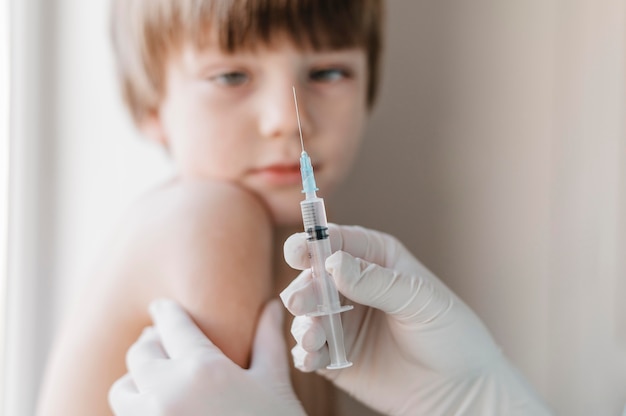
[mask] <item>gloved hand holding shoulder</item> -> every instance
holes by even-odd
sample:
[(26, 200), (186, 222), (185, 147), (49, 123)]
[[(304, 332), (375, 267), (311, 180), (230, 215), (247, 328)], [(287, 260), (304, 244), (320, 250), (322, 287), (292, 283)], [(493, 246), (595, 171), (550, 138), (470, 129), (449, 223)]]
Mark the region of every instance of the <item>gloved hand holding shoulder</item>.
[(116, 416), (154, 415), (198, 416), (215, 415), (265, 415), (304, 416), (305, 412), (292, 389), (282, 332), (282, 308), (277, 300), (269, 303), (260, 319), (253, 347), (252, 360), (250, 369), (243, 369), (229, 359), (208, 339), (179, 305), (169, 300), (160, 300), (152, 303), (150, 312), (154, 321), (154, 327), (148, 327), (127, 353), (126, 361), (129, 372), (115, 383), (109, 391), (109, 402)]
[(280, 294), (284, 304), (295, 317), (291, 328), (297, 344), (292, 351), (296, 367), (304, 371), (317, 371), (341, 388), (376, 410), (390, 415), (545, 415), (551, 413), (502, 354), (482, 322), (460, 299), (426, 268), (396, 239), (386, 234), (357, 227), (329, 225), (332, 250), (337, 251), (326, 260), (326, 268), (334, 279), (338, 290), (354, 303), (355, 309), (342, 314), (346, 349), (353, 366), (342, 370), (325, 370), (329, 360), (324, 331), (318, 319), (303, 316), (316, 308), (304, 233), (292, 235), (286, 242), (284, 248), (285, 259), (293, 267), (304, 271)]

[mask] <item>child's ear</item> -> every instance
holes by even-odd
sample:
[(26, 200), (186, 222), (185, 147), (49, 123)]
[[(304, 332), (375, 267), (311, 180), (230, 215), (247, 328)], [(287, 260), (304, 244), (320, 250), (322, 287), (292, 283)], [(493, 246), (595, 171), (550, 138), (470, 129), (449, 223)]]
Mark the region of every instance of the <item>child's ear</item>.
[(169, 144), (168, 140), (160, 115), (157, 111), (152, 111), (147, 115), (145, 116), (141, 122), (140, 127), (141, 132), (149, 139), (162, 146), (167, 148)]

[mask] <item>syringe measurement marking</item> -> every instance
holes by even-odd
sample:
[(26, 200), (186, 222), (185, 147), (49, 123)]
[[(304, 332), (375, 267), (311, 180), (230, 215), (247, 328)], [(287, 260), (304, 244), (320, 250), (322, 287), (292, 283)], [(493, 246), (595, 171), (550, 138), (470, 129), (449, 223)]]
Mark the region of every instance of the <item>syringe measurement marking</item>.
[(302, 213), (304, 221), (302, 221), (306, 224), (314, 223), (314, 221), (316, 217), (316, 211), (315, 207), (311, 204), (303, 204), (302, 209)]

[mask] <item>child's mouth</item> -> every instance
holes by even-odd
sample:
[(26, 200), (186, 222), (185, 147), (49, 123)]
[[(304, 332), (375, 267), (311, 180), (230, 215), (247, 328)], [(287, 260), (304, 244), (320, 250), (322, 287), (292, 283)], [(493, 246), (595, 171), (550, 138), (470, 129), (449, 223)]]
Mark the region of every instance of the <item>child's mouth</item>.
[(298, 164), (284, 165), (277, 164), (255, 169), (251, 173), (262, 181), (275, 186), (283, 186), (299, 184), (301, 181), (300, 168)]

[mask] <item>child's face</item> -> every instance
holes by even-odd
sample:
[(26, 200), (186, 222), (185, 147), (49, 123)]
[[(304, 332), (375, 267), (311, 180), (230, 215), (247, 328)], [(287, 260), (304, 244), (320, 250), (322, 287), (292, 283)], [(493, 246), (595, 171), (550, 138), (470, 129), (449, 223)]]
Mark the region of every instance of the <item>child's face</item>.
[(157, 115), (146, 123), (148, 132), (166, 143), (170, 150), (181, 177), (224, 180), (237, 183), (253, 191), (264, 200), (277, 223), (286, 224), (300, 222), (299, 201), (303, 199), (299, 168), (301, 148), (292, 90), (296, 86), (305, 149), (311, 158), (321, 196), (327, 195), (346, 175), (356, 154), (367, 115), (366, 98), (367, 71), (365, 50), (360, 49), (320, 52), (300, 50), (287, 40), (273, 43), (272, 48), (260, 48), (254, 52), (223, 53), (216, 44), (200, 50), (188, 45), (168, 61), (166, 94)]

